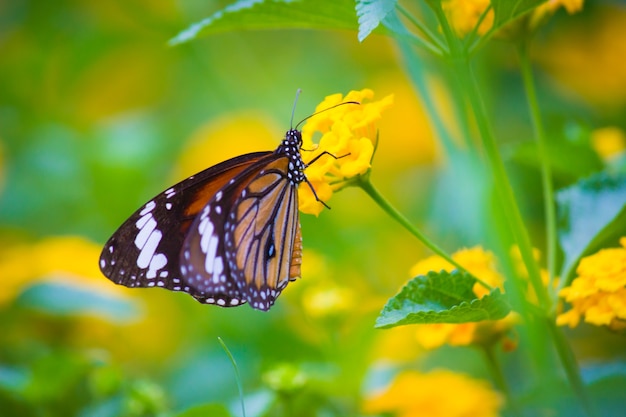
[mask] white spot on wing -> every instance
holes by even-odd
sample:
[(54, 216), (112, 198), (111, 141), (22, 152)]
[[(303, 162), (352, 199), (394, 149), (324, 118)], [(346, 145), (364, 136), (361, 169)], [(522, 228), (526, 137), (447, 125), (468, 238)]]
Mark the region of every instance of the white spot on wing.
[(223, 259), (220, 255), (219, 257), (216, 257), (213, 267), (214, 273), (217, 275), (222, 275), (224, 267), (224, 264)]
[(207, 273), (211, 274), (214, 270), (214, 265), (217, 257), (217, 253), (218, 239), (216, 236), (212, 236), (209, 240), (208, 247), (206, 252), (205, 265), (205, 269)]
[(201, 238), (200, 245), (203, 252), (208, 255), (209, 251), (208, 252), (209, 241), (213, 235), (214, 230), (214, 226), (207, 217), (200, 222), (199, 228), (199, 233), (201, 234)]
[(145, 226), (148, 221), (148, 220), (152, 218), (152, 214), (150, 213), (148, 213), (144, 215), (136, 222), (136, 227), (140, 229), (141, 229)]
[(156, 203), (152, 200), (146, 204), (144, 208), (140, 213), (141, 216), (143, 216), (148, 213), (152, 211), (156, 206)]
[(161, 269), (167, 265), (167, 258), (164, 254), (160, 253), (153, 256), (150, 261), (149, 269), (146, 275), (152, 277), (156, 277), (157, 272)]
[(162, 233), (158, 230), (154, 230), (150, 235), (147, 240), (140, 253), (137, 259), (137, 267), (144, 269), (148, 267), (153, 257), (160, 242), (162, 237)]
[[(151, 214), (147, 214), (147, 215), (141, 218), (136, 224), (140, 230), (136, 237), (134, 242), (137, 248), (141, 250), (145, 245), (148, 239), (151, 235), (157, 226), (157, 222), (153, 218)], [(148, 219), (144, 222), (143, 219), (148, 215)]]

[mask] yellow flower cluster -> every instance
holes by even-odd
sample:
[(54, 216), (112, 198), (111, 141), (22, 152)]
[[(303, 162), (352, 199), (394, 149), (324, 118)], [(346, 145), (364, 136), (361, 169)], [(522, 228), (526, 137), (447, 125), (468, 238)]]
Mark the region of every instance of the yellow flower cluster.
[[(516, 317), (511, 314), (502, 320), (457, 324), (429, 324), (416, 326), (416, 337), (421, 346), (427, 349), (434, 349), (446, 344), (454, 346), (461, 346), (473, 344), (489, 344), (498, 340), (507, 334), (516, 321)], [(504, 278), (496, 269), (496, 260), (494, 254), (479, 247), (475, 247), (467, 249), (463, 249), (453, 254), (452, 258), (474, 275), (493, 287), (502, 288)], [(412, 276), (428, 273), (430, 271), (451, 271), (457, 268), (438, 256), (432, 256), (417, 263), (411, 270)], [(488, 290), (478, 283), (472, 289), (479, 299), (487, 294)], [(504, 338), (504, 347), (508, 350), (514, 348), (514, 341)]]
[(572, 305), (571, 309), (557, 317), (557, 324), (575, 327), (579, 324), (581, 317), (588, 323), (600, 326), (604, 325), (614, 329), (623, 329), (626, 325), (626, 236), (620, 239), (621, 248), (614, 248), (604, 249), (592, 255), (582, 259), (577, 270), (578, 275), (572, 282), (571, 286), (562, 289), (559, 295)]
[(529, 28), (534, 29), (546, 22), (551, 16), (555, 14), (558, 9), (562, 7), (566, 10), (568, 14), (573, 14), (582, 10), (583, 4), (583, 0), (549, 0), (544, 3), (536, 7), (529, 16), (528, 24)]
[(384, 391), (374, 395), (366, 400), (363, 407), (364, 411), (370, 414), (390, 412), (399, 417), (416, 417), (420, 416), (439, 417), (461, 417), (470, 416), (493, 417), (498, 416), (503, 403), (502, 397), (484, 381), (473, 379), (465, 375), (445, 370), (435, 370), (428, 373), (420, 373), (412, 371), (401, 372)]
[[(443, 0), (442, 6), (448, 20), (458, 36), (463, 37), (472, 31), (477, 24), (480, 18), (485, 12), (490, 5), (490, 0)], [(576, 13), (582, 9), (583, 4), (583, 0), (549, 0), (536, 8), (532, 13), (530, 17), (531, 27), (535, 27), (556, 12), (559, 8), (564, 7), (569, 14)], [(484, 35), (492, 28), (494, 19), (494, 12), (492, 8), (487, 13), (477, 30), (477, 35)]]
[[(393, 96), (389, 95), (381, 100), (372, 102), (363, 102), (372, 100), (374, 94), (372, 90), (366, 89), (359, 91), (352, 91), (344, 97), (339, 93), (327, 97), (317, 106), (316, 111), (321, 113), (309, 119), (302, 129), (303, 146), (302, 155), (305, 163), (309, 163), (324, 152), (332, 154), (322, 156), (304, 170), (308, 180), (314, 188), (319, 199), (325, 202), (329, 200), (333, 193), (343, 187), (349, 179), (364, 174), (370, 169), (377, 135), (377, 123), (381, 117), (381, 113), (393, 103)], [(302, 212), (317, 215), (325, 208), (315, 197), (307, 184), (299, 188), (299, 207)], [(347, 104), (327, 110), (332, 107), (348, 101), (354, 101), (362, 104)], [(315, 134), (321, 134), (318, 144), (314, 144)]]

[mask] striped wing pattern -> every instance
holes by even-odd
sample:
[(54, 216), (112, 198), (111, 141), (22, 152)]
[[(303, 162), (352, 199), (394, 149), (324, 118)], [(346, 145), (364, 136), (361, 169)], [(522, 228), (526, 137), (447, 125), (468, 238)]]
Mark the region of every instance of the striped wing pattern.
[(234, 158), (207, 169), (175, 185), (152, 199), (130, 217), (107, 242), (101, 254), (100, 267), (104, 275), (116, 283), (130, 287), (159, 287), (188, 293), (201, 302), (226, 307), (235, 306), (248, 302), (255, 309), (268, 311), (289, 281), (299, 278), (302, 248), (298, 210), (297, 187), (305, 178), (303, 172), (305, 167), (298, 152), (301, 140), (299, 131), (290, 130), (276, 151), (252, 153)]

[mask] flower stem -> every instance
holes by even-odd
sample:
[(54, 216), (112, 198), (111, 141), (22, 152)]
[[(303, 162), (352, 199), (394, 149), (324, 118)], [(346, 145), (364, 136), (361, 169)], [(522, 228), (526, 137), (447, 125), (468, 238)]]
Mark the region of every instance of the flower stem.
[(549, 275), (550, 281), (548, 292), (552, 288), (556, 273), (556, 253), (557, 249), (556, 228), (556, 217), (554, 201), (554, 194), (551, 171), (547, 149), (546, 136), (536, 94), (536, 89), (528, 49), (528, 43), (524, 41), (518, 49), (518, 55), (520, 59), (522, 76), (528, 102), (529, 110), (537, 143), (540, 162), (543, 189), (544, 205), (546, 220), (546, 232), (547, 240), (546, 244), (547, 258), (547, 267)]
[(587, 415), (594, 417), (599, 416), (592, 404), (581, 376), (579, 368), (575, 357), (561, 329), (558, 328), (553, 318), (548, 318), (547, 322), (547, 326), (552, 336), (556, 349), (557, 353), (572, 387), (580, 401)]
[(493, 288), (489, 285), (469, 272), (462, 266), (454, 260), (445, 252), (423, 234), (412, 224), (394, 207), (380, 193), (369, 180), (369, 175), (360, 176), (355, 184), (363, 190), (377, 203), (379, 207), (393, 218), (432, 251), (443, 258), (459, 270), (464, 272), (473, 277), (475, 281), (491, 292)]
[(400, 13), (404, 16), (421, 32), (425, 39), (426, 40), (420, 40), (426, 48), (432, 52), (437, 56), (443, 56), (444, 53), (448, 53), (447, 49), (445, 44), (438, 39), (436, 35), (431, 32), (426, 25), (424, 25), (421, 21), (417, 19), (406, 9), (399, 4), (397, 4), (396, 7)]
[(503, 212), (520, 251), (523, 262), (528, 272), (529, 278), (540, 305), (546, 312), (550, 309), (551, 301), (541, 280), (539, 268), (534, 258), (529, 234), (525, 226), (502, 160), (498, 151), (497, 145), (489, 124), (486, 110), (482, 101), (477, 83), (471, 69), (469, 62), (465, 59), (458, 59), (457, 73), (461, 80), (461, 85), (465, 85), (468, 98), (474, 112), (476, 122), (493, 176), (496, 189)]
[(493, 380), (497, 387), (504, 395), (506, 399), (508, 407), (514, 417), (522, 417), (523, 414), (513, 397), (512, 393), (504, 375), (500, 362), (495, 354), (493, 346), (481, 345), (482, 350), (485, 355), (487, 364), (491, 373)]

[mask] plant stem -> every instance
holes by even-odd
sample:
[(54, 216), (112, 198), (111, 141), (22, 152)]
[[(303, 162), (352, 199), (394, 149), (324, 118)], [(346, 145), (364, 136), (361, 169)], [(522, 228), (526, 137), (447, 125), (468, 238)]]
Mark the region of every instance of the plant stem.
[(556, 253), (557, 249), (556, 228), (556, 217), (554, 201), (554, 194), (551, 171), (547, 149), (546, 136), (536, 94), (536, 89), (528, 49), (528, 43), (524, 40), (518, 49), (518, 55), (520, 59), (522, 76), (528, 102), (529, 110), (537, 143), (540, 162), (543, 189), (544, 207), (546, 219), (546, 232), (547, 240), (546, 244), (547, 258), (547, 267), (549, 275), (549, 281), (548, 292), (552, 288), (556, 273)]
[(512, 393), (504, 375), (500, 362), (495, 354), (493, 346), (487, 346), (483, 345), (481, 348), (486, 357), (486, 360), (493, 379), (498, 389), (504, 394), (509, 408), (512, 414), (517, 417), (521, 417), (524, 416), (513, 397)]
[(424, 46), (432, 52), (435, 52), (435, 56), (442, 56), (446, 53), (448, 53), (446, 45), (434, 34), (419, 20), (414, 17), (410, 12), (399, 4), (397, 4), (396, 7), (400, 13), (404, 16), (421, 32), (425, 39), (420, 39)]
[(234, 369), (238, 387), (242, 412), (242, 417), (246, 417), (243, 389), (242, 385), (241, 378), (237, 364), (232, 354), (221, 337), (218, 336), (217, 339), (223, 349), (226, 353), (229, 358)]
[(553, 340), (560, 360), (564, 368), (569, 381), (574, 391), (578, 397), (587, 415), (594, 417), (599, 416), (592, 404), (581, 376), (579, 367), (575, 357), (561, 329), (558, 328), (553, 317), (548, 317), (547, 326), (551, 334)]
[(444, 251), (424, 235), (414, 226), (396, 209), (385, 199), (369, 180), (369, 175), (360, 176), (355, 184), (365, 191), (378, 205), (384, 211), (399, 223), (426, 246), (435, 253), (443, 258), (459, 270), (465, 272), (471, 276), (481, 285), (489, 291), (493, 289), (490, 285), (476, 277), (455, 261)]
[(494, 178), (495, 186), (504, 213), (520, 251), (523, 262), (528, 272), (529, 278), (540, 305), (546, 311), (550, 311), (551, 301), (541, 280), (539, 268), (534, 258), (530, 238), (526, 229), (502, 160), (498, 151), (496, 141), (491, 131), (486, 110), (482, 101), (477, 83), (471, 69), (469, 62), (465, 59), (458, 59), (457, 73), (461, 80), (461, 85), (466, 86), (466, 92), (475, 115), (476, 122), (487, 157), (487, 160)]

